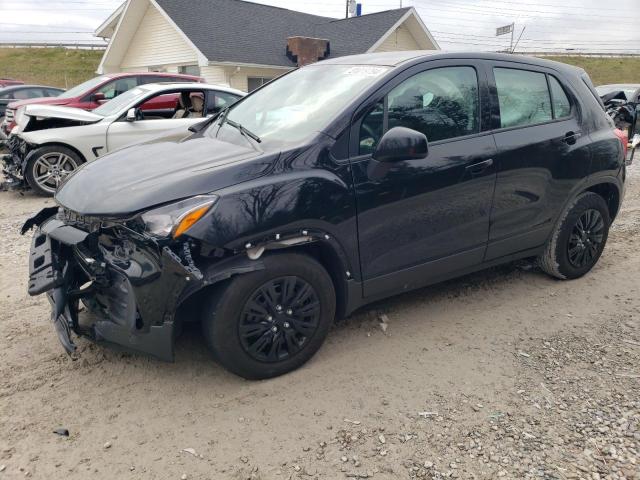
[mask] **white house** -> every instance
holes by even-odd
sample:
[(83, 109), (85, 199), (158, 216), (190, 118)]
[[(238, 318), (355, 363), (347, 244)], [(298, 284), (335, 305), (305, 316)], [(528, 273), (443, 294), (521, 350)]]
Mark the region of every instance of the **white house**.
[(177, 72), (202, 75), (209, 83), (225, 84), (238, 89), (249, 91), (299, 65), (327, 58), (371, 52), (399, 50), (440, 49), (414, 8), (410, 7), (344, 19), (328, 18), (240, 0), (128, 0), (95, 31), (96, 36), (110, 39), (97, 73), (125, 71), (156, 71)]

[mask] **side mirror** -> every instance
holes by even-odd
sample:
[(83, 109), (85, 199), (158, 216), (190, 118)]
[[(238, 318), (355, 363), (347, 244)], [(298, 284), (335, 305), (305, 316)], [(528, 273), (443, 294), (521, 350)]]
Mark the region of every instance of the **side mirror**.
[(423, 133), (404, 127), (394, 127), (385, 133), (379, 142), (377, 147), (373, 155), (374, 159), (380, 162), (390, 162), (425, 158), (428, 154), (428, 145), (427, 138)]
[(135, 122), (137, 118), (137, 109), (135, 108), (130, 108), (127, 112), (126, 117), (126, 121), (129, 122)]
[(92, 95), (92, 100), (96, 103), (102, 103), (106, 102), (106, 98), (104, 93), (100, 92), (97, 92)]

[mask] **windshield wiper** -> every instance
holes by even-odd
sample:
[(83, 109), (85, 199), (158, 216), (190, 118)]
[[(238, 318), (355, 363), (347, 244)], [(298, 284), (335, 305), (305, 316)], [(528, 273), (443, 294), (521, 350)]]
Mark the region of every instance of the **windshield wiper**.
[(253, 139), (256, 143), (261, 143), (262, 141), (259, 136), (249, 130), (238, 123), (234, 121), (229, 119), (225, 117), (221, 122), (221, 126), (226, 123), (237, 129), (245, 138), (247, 137)]
[(213, 123), (218, 120), (228, 112), (229, 107), (225, 107), (225, 108), (209, 118), (208, 118), (203, 121), (190, 126), (188, 130), (195, 133), (198, 133), (206, 128)]

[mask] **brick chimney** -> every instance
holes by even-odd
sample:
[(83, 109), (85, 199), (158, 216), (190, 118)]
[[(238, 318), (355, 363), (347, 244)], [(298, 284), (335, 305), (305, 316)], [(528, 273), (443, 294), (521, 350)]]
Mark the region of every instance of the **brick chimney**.
[(309, 64), (314, 63), (327, 57), (330, 52), (329, 40), (325, 39), (297, 36), (287, 38), (287, 47), (286, 51), (287, 57), (296, 62), (297, 66), (303, 66)]

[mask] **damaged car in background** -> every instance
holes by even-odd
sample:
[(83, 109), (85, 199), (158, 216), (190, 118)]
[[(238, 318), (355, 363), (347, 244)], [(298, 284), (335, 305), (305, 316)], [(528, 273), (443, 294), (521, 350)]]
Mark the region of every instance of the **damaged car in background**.
[(595, 87), (598, 93), (605, 106), (607, 113), (613, 120), (617, 128), (626, 134), (634, 152), (640, 140), (640, 84), (612, 84)]
[(85, 165), (63, 182), (55, 195), (57, 206), (45, 209), (24, 223), (23, 232), (35, 227), (30, 254), (29, 294), (46, 294), (51, 304), (51, 319), (66, 351), (75, 350), (73, 334), (172, 361), (175, 339), (183, 322), (200, 322), (204, 340), (222, 366), (246, 378), (259, 379), (284, 374), (304, 364), (320, 348), (335, 318), (340, 318), (376, 300), (520, 258), (538, 258), (542, 270), (559, 279), (576, 279), (593, 269), (604, 249), (610, 226), (624, 198), (625, 151), (584, 70), (545, 60), (511, 55), (417, 51), (380, 53), (330, 59), (289, 72), (251, 93), (215, 117), (200, 121), (185, 140), (160, 139), (118, 150)]
[(164, 83), (145, 85), (133, 88), (90, 112), (81, 109), (54, 105), (28, 105), (17, 110), (15, 120), (17, 124), (6, 143), (10, 153), (3, 156), (4, 189), (17, 189), (32, 188), (37, 194), (51, 196), (63, 180), (82, 165), (118, 148), (147, 140), (171, 131), (179, 136), (188, 133), (188, 128), (210, 115), (214, 115), (244, 96), (243, 92), (228, 87), (198, 83)]

